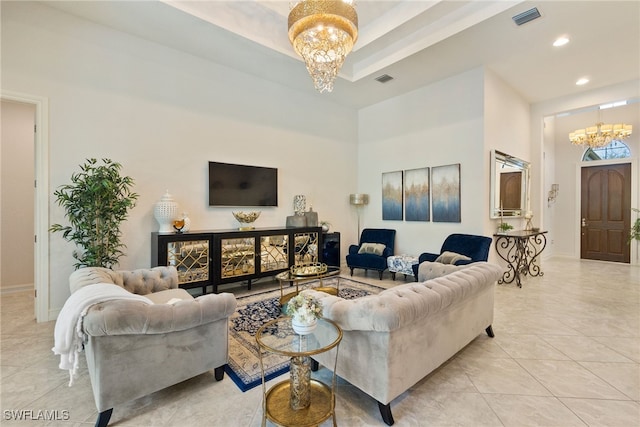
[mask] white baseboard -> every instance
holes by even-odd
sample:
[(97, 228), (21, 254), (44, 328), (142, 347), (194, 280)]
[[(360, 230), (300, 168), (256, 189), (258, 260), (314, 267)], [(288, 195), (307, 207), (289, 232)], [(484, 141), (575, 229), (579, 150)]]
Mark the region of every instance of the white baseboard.
[(14, 285), (8, 286), (4, 286), (0, 288), (0, 295), (4, 295), (9, 294), (20, 292), (30, 291), (34, 292), (34, 285), (35, 284), (32, 283), (28, 284)]

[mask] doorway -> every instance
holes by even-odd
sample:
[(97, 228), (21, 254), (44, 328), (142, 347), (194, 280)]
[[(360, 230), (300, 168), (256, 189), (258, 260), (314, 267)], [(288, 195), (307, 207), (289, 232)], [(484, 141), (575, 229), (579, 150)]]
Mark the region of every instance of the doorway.
[(0, 197), (1, 214), (0, 229), (0, 288), (3, 294), (34, 289), (34, 224), (35, 200), (33, 183), (35, 179), (34, 166), (34, 149), (35, 105), (1, 99), (2, 125)]
[(4, 100), (33, 105), (35, 109), (34, 162), (35, 184), (35, 208), (33, 213), (35, 238), (33, 247), (35, 291), (34, 295), (35, 301), (34, 305), (36, 322), (44, 322), (53, 320), (56, 315), (50, 313), (49, 304), (49, 198), (48, 157), (48, 98), (27, 94), (2, 90), (0, 98)]
[(631, 163), (597, 166), (581, 167), (581, 259), (599, 260), (626, 263), (630, 263), (630, 247), (628, 240), (631, 218)]

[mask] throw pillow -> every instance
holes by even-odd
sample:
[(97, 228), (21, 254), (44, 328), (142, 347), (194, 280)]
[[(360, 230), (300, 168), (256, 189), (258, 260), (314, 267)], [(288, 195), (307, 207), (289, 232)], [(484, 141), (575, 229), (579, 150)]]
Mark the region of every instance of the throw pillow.
[(384, 244), (376, 243), (362, 243), (358, 252), (360, 254), (374, 254), (380, 256), (382, 255), (386, 247)]
[(445, 251), (439, 255), (436, 259), (435, 262), (439, 262), (445, 264), (453, 264), (458, 261), (463, 260), (467, 261), (472, 259), (471, 258), (467, 256), (453, 252)]

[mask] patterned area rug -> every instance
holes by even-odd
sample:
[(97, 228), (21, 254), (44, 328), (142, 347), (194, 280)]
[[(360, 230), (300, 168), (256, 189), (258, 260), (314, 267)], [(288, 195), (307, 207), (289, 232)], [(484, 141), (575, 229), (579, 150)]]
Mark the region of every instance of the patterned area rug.
[[(236, 311), (229, 319), (229, 362), (225, 367), (226, 373), (243, 392), (260, 385), (262, 381), (258, 348), (255, 338), (256, 331), (265, 323), (281, 315), (280, 298), (280, 289), (237, 298), (238, 305)], [(323, 280), (323, 286), (335, 287), (337, 279), (339, 282), (339, 296), (346, 299), (353, 299), (372, 294), (378, 294), (383, 288), (355, 281), (351, 279), (338, 277)], [(289, 371), (289, 357), (281, 356), (268, 353), (263, 356), (263, 362), (265, 366), (265, 377), (267, 381)], [(300, 286), (300, 290), (312, 287), (318, 286), (317, 280)], [(292, 291), (292, 289), (285, 289), (285, 294)]]

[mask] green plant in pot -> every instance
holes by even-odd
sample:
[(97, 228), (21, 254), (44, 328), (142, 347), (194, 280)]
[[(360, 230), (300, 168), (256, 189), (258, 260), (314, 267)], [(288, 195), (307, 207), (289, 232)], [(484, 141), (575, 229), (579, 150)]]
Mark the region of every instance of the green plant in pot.
[(124, 244), (120, 241), (121, 235), (120, 224), (127, 218), (129, 210), (135, 206), (138, 195), (132, 191), (134, 180), (130, 177), (121, 175), (121, 165), (109, 159), (103, 159), (100, 165), (96, 159), (90, 158), (80, 167), (81, 171), (71, 175), (71, 184), (61, 185), (54, 193), (57, 204), (64, 208), (69, 225), (53, 224), (50, 228), (50, 232), (62, 232), (64, 239), (75, 243), (81, 250), (74, 250), (73, 256), (77, 261), (75, 268), (94, 266), (112, 268), (123, 254)]
[[(631, 228), (629, 238), (628, 240), (629, 244), (632, 240), (636, 240), (640, 241), (640, 215), (637, 215), (637, 217)], [(632, 208), (632, 210), (638, 214), (640, 214), (640, 209)]]
[(511, 224), (503, 222), (501, 222), (498, 226), (498, 232), (505, 233), (513, 229), (513, 227)]

